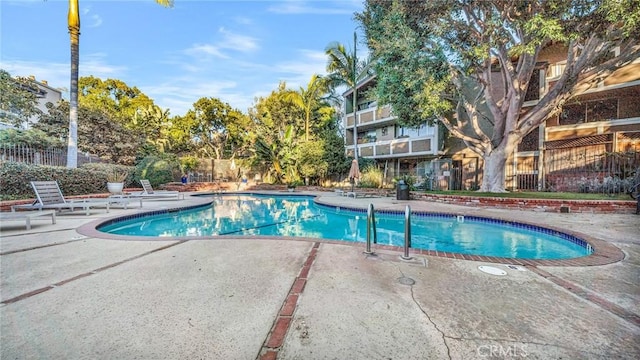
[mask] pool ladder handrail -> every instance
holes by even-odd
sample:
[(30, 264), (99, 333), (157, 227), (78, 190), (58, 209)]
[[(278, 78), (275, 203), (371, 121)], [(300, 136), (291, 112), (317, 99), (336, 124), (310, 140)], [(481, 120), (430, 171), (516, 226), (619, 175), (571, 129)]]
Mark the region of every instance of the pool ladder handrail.
[(413, 258), (409, 254), (409, 249), (411, 246), (411, 209), (409, 205), (407, 205), (405, 211), (405, 228), (404, 247), (404, 251), (401, 257), (402, 260), (410, 260)]
[(365, 254), (371, 254), (375, 253), (371, 249), (371, 234), (373, 231), (373, 243), (377, 245), (377, 234), (375, 218), (375, 211), (374, 207), (372, 203), (370, 203), (368, 208), (367, 217), (366, 245)]

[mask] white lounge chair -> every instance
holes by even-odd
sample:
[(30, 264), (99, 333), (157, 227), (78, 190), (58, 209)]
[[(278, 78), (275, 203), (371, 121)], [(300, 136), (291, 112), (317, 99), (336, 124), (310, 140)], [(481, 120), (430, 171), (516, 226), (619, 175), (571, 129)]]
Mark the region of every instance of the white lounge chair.
[(0, 212), (0, 220), (3, 222), (7, 221), (11, 221), (26, 220), (26, 230), (31, 230), (31, 219), (38, 217), (45, 216), (50, 216), (52, 220), (52, 224), (56, 224), (56, 217), (55, 210), (49, 210), (45, 211), (41, 211), (19, 212)]
[(65, 199), (58, 185), (57, 181), (31, 181), (31, 185), (36, 195), (36, 199), (33, 204), (17, 205), (13, 205), (11, 209), (13, 213), (18, 209), (36, 210), (49, 209), (54, 209), (59, 210), (68, 209), (73, 212), (76, 208), (85, 210), (86, 215), (90, 215), (90, 209), (94, 207), (106, 207), (106, 212), (109, 212), (110, 201), (105, 198), (88, 198), (68, 200)]
[(154, 190), (149, 181), (145, 179), (141, 179), (140, 182), (144, 190), (140, 192), (134, 192), (127, 195), (133, 198), (137, 197), (150, 198), (162, 199), (163, 198), (175, 198), (175, 200), (184, 199), (184, 194), (178, 191), (167, 191), (163, 190), (159, 191)]

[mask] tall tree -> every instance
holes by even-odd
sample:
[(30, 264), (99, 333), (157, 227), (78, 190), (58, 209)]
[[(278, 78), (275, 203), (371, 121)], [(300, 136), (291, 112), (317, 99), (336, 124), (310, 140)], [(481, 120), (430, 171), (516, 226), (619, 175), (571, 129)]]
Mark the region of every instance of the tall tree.
[(77, 144), (78, 136), (77, 132), (78, 128), (78, 87), (79, 65), (79, 46), (80, 26), (79, 5), (78, 0), (69, 0), (68, 23), (68, 27), (70, 35), (71, 61), (70, 88), (69, 130), (68, 138), (67, 163), (67, 168), (77, 168)]
[[(379, 59), (376, 69), (379, 80), (378, 94), (381, 100), (391, 104), (395, 113), (412, 110), (422, 118), (438, 119), (455, 136), (463, 140), (468, 147), (484, 159), (484, 175), (480, 191), (505, 192), (505, 161), (523, 137), (559, 111), (566, 101), (590, 89), (618, 69), (639, 57), (640, 19), (638, 12), (640, 0), (559, 0), (505, 1), (438, 0), (428, 1), (396, 0), (367, 0), (364, 11), (356, 16), (366, 29), (369, 46)], [(566, 68), (556, 83), (540, 98), (535, 106), (523, 114), (522, 107), (542, 49), (560, 43), (566, 50)], [(400, 118), (411, 125), (412, 117)]]
[(312, 121), (313, 111), (322, 104), (323, 99), (329, 92), (329, 84), (328, 79), (316, 74), (313, 74), (306, 88), (300, 87), (299, 91), (291, 91), (288, 95), (288, 99), (291, 101), (303, 111), (304, 115), (305, 137), (305, 141), (309, 141), (310, 122)]
[(253, 152), (250, 160), (254, 166), (261, 166), (265, 171), (265, 177), (280, 182), (292, 182), (299, 179), (298, 163), (300, 127), (298, 122), (300, 109), (289, 100), (290, 90), (286, 90), (286, 83), (282, 82), (269, 96), (259, 98), (254, 106), (249, 111), (249, 115), (252, 122), (252, 131), (249, 135), (253, 146), (249, 149)]
[[(105, 160), (125, 165), (133, 165), (140, 149), (144, 144), (145, 139), (140, 137), (132, 130), (125, 127), (120, 123), (111, 118), (108, 113), (98, 109), (79, 107), (78, 114), (84, 120), (78, 126), (79, 151), (94, 154)], [(39, 122), (33, 125), (34, 129), (41, 130), (48, 135), (55, 138), (67, 140), (68, 133), (65, 132), (65, 125), (68, 121), (70, 103), (63, 100), (58, 105), (48, 104), (48, 113), (41, 116)]]
[[(70, 80), (70, 98), (69, 121), (68, 149), (67, 156), (67, 168), (73, 168), (77, 167), (77, 153), (78, 149), (77, 145), (78, 135), (78, 91), (79, 57), (80, 18), (79, 11), (79, 0), (69, 0), (68, 23), (68, 27), (70, 35), (71, 63)], [(154, 0), (159, 4), (166, 7), (173, 6), (173, 0)]]
[(101, 110), (110, 114), (111, 117), (121, 122), (128, 127), (133, 128), (137, 126), (133, 123), (135, 116), (155, 106), (154, 101), (135, 86), (130, 86), (121, 80), (115, 79), (109, 79), (103, 80), (93, 76), (88, 76), (79, 78), (78, 87), (79, 94), (78, 103), (80, 107), (84, 107)]
[(245, 135), (249, 127), (249, 118), (239, 110), (233, 108), (228, 104), (216, 98), (202, 98), (193, 104), (193, 110), (189, 110), (183, 119), (188, 125), (192, 138), (196, 140), (200, 150), (206, 155), (220, 159), (224, 157), (225, 152), (229, 152), (230, 156), (233, 157), (235, 153), (241, 150)]
[(163, 109), (156, 105), (150, 105), (145, 108), (139, 109), (134, 115), (131, 120), (131, 128), (138, 133), (143, 134), (146, 140), (147, 144), (155, 148), (157, 153), (163, 153), (170, 149), (171, 143), (169, 140), (170, 126), (170, 113), (169, 109)]
[(344, 45), (336, 42), (329, 44), (325, 50), (328, 60), (326, 68), (330, 84), (333, 89), (342, 86), (346, 86), (353, 91), (353, 95), (352, 103), (354, 116), (353, 140), (354, 146), (354, 153), (356, 157), (358, 156), (357, 141), (357, 127), (355, 115), (357, 108), (357, 84), (372, 73), (371, 60), (359, 61), (357, 57), (356, 47), (357, 41), (356, 33), (354, 31), (354, 46), (353, 53), (348, 53)]

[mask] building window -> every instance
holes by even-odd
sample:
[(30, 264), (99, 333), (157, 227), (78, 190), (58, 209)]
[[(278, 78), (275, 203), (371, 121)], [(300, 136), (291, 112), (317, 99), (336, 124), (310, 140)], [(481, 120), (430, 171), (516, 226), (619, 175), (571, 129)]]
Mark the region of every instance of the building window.
[(610, 120), (618, 118), (618, 99), (602, 99), (600, 100), (590, 101), (578, 104), (573, 104), (564, 106), (559, 117), (559, 125), (567, 125)]
[(371, 108), (373, 108), (377, 106), (377, 101), (375, 100), (371, 100), (373, 101), (369, 101), (362, 103), (358, 104), (358, 111), (365, 110)]
[(434, 135), (434, 127), (429, 126), (425, 123), (420, 126), (421, 127), (416, 128), (412, 128), (404, 127), (396, 124), (395, 131), (395, 138), (406, 137), (411, 137), (430, 136)]
[(538, 150), (539, 144), (539, 128), (535, 128), (522, 139), (518, 146), (518, 151), (534, 151)]
[(376, 130), (369, 130), (369, 131), (358, 133), (358, 143), (361, 144), (375, 142), (377, 141)]
[(601, 100), (589, 102), (586, 103), (586, 114), (587, 122), (605, 121), (618, 118), (618, 99), (604, 99), (606, 100)]
[(550, 78), (557, 78), (561, 76), (564, 71), (566, 67), (566, 61), (562, 61), (564, 62), (559, 62), (551, 65), (549, 66), (548, 71), (547, 77)]
[(531, 101), (540, 99), (540, 69), (535, 69), (532, 74), (528, 86), (525, 96), (525, 101)]

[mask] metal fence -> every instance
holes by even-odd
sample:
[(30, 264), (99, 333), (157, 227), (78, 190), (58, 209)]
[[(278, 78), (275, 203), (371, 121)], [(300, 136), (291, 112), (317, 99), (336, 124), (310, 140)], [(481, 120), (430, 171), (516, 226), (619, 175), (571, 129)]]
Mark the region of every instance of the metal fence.
[(602, 148), (595, 145), (575, 148), (547, 150), (544, 157), (544, 189), (548, 191), (558, 191), (613, 194), (627, 192), (632, 185), (634, 175), (640, 170), (640, 152), (635, 151), (621, 152), (607, 152)]
[[(61, 148), (35, 149), (24, 145), (4, 144), (0, 144), (0, 161), (5, 161), (29, 164), (37, 165), (60, 166), (66, 166), (67, 154), (67, 148)], [(79, 166), (86, 163), (90, 163), (105, 162), (97, 156), (84, 153), (78, 153), (77, 162)]]

